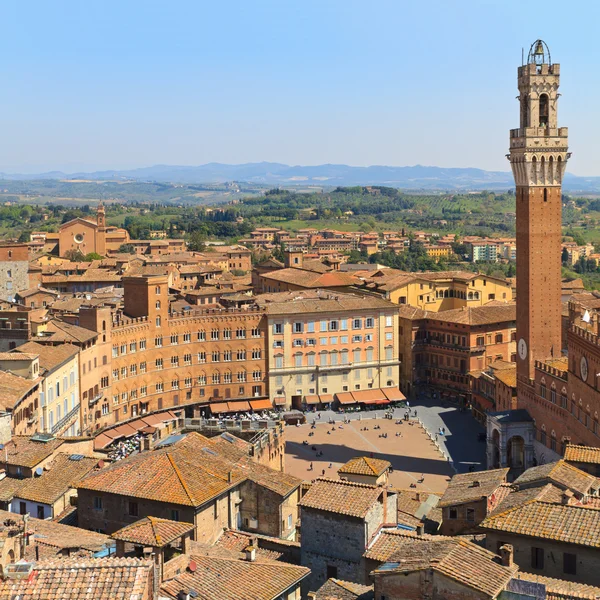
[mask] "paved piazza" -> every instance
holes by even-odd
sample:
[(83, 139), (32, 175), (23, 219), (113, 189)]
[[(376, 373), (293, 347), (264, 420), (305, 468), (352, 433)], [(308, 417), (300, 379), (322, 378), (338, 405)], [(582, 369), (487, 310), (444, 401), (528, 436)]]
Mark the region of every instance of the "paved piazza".
[[(314, 430), (310, 428), (314, 415), (307, 415), (309, 421), (302, 426), (286, 426), (286, 472), (305, 480), (310, 480), (323, 476), (338, 478), (337, 469), (351, 458), (358, 456), (371, 456), (390, 461), (393, 467), (389, 482), (396, 488), (408, 488), (414, 483), (417, 489), (441, 493), (446, 489), (448, 480), (455, 472), (419, 424), (415, 421), (396, 423), (396, 419), (374, 418), (371, 412), (360, 421), (355, 414), (351, 423), (343, 424), (338, 421), (333, 425), (327, 423), (325, 414)], [(317, 458), (317, 450), (324, 454)], [(424, 482), (418, 483), (424, 473)], [(379, 437), (387, 432), (387, 438)], [(302, 442), (307, 441), (308, 447)]]

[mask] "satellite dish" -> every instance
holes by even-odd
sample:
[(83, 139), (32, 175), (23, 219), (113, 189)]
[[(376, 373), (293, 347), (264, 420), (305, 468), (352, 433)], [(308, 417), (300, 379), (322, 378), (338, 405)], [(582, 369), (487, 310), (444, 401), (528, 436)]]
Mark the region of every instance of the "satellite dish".
[(38, 467), (37, 469), (36, 467), (35, 474), (37, 476), (41, 476), (43, 473), (43, 469), (42, 467)]
[(197, 565), (195, 561), (193, 560), (191, 560), (188, 566), (188, 570), (193, 573), (197, 570)]
[(5, 445), (0, 443), (0, 450), (4, 449), (5, 446), (3, 446)]
[(98, 468), (103, 468), (105, 464), (104, 460), (100, 459), (102, 460), (99, 460), (98, 465), (97, 463)]

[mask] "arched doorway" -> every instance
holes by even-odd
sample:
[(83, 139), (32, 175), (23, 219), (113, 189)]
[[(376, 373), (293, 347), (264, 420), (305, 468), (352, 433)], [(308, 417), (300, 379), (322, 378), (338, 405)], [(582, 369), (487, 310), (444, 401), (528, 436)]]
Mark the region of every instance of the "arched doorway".
[(520, 469), (524, 468), (524, 439), (520, 436), (513, 436), (509, 441), (507, 445), (507, 466), (511, 468)]

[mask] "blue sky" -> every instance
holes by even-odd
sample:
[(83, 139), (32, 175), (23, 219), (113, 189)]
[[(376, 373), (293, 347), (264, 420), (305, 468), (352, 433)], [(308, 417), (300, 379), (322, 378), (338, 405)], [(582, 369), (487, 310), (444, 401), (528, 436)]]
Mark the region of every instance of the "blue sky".
[(600, 135), (600, 120), (597, 116), (600, 54), (596, 40), (600, 3), (496, 1), (260, 0), (162, 1), (146, 0), (6, 0), (0, 6), (1, 31), (0, 40), (0, 171), (24, 172), (135, 167), (161, 163), (194, 165), (213, 161), (232, 163), (272, 161), (294, 164), (344, 163), (354, 165), (430, 165), (507, 170), (508, 129), (518, 126), (516, 71), (522, 52), (539, 36), (549, 44), (553, 61), (561, 63), (562, 77), (559, 123), (570, 128), (571, 172), (582, 175), (600, 175), (596, 141)]

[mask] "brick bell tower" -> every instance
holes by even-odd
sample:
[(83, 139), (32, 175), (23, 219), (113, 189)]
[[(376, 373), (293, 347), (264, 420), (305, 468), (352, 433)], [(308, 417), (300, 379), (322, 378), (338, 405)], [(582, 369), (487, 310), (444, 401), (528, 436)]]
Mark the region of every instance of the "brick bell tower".
[(517, 371), (519, 407), (527, 408), (527, 388), (534, 378), (534, 362), (561, 356), (561, 187), (568, 157), (568, 130), (557, 125), (557, 109), (560, 66), (552, 63), (548, 46), (540, 39), (530, 47), (526, 64), (518, 68), (518, 82), (520, 109), (520, 127), (510, 131), (510, 161), (516, 186), (517, 286)]

